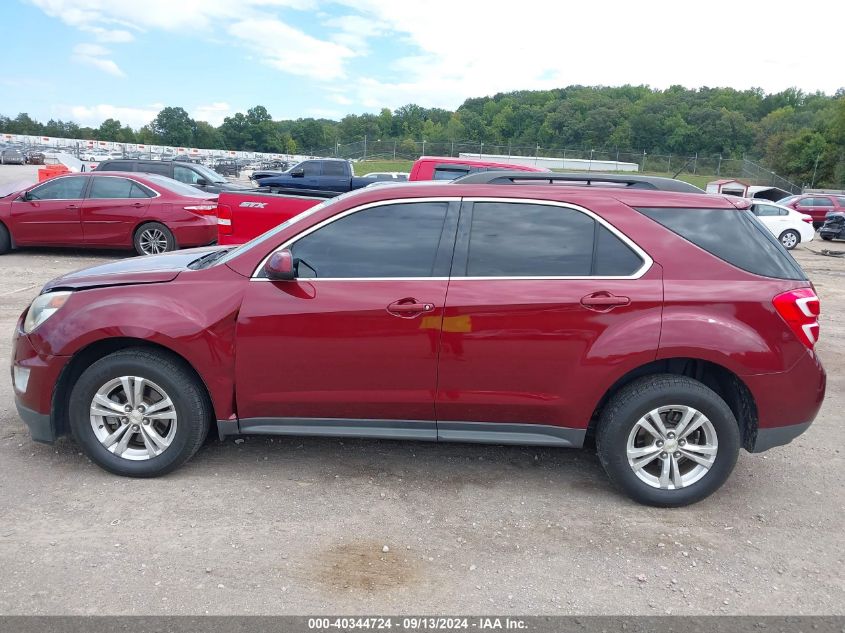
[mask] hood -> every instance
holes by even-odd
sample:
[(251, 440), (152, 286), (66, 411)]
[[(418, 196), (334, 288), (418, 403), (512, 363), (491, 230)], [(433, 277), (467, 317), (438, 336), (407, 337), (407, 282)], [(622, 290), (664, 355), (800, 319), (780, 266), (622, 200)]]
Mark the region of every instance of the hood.
[(135, 284), (161, 283), (173, 280), (194, 261), (205, 255), (225, 247), (218, 246), (181, 250), (159, 255), (140, 256), (121, 260), (72, 272), (52, 280), (45, 285), (42, 292), (63, 289), (78, 289)]

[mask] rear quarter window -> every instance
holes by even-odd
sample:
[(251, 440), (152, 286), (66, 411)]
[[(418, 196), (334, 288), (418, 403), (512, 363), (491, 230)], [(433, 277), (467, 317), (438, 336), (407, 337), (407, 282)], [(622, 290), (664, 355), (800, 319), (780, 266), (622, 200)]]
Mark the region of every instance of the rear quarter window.
[(799, 265), (766, 227), (747, 210), (695, 208), (637, 208), (638, 211), (683, 238), (722, 260), (745, 271), (765, 277), (805, 281), (806, 277)]

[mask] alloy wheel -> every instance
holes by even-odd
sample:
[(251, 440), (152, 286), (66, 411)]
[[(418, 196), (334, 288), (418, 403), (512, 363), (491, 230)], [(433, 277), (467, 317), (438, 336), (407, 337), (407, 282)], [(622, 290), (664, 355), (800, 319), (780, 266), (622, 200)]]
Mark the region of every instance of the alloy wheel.
[(635, 423), (628, 436), (626, 454), (629, 466), (640, 480), (652, 487), (672, 490), (690, 486), (706, 475), (714, 464), (718, 450), (717, 434), (711, 421), (701, 412), (691, 407), (680, 405), (671, 405), (657, 408), (645, 414)]
[(160, 386), (142, 377), (136, 376), (123, 376), (109, 381), (96, 392), (90, 406), (90, 421), (96, 437), (105, 448), (117, 456), (133, 461), (148, 460), (161, 454), (170, 446), (175, 436), (177, 427), (177, 414), (172, 400)]
[(168, 241), (166, 235), (161, 230), (154, 228), (150, 228), (143, 231), (139, 237), (140, 248), (144, 254), (159, 254), (167, 251), (168, 247)]

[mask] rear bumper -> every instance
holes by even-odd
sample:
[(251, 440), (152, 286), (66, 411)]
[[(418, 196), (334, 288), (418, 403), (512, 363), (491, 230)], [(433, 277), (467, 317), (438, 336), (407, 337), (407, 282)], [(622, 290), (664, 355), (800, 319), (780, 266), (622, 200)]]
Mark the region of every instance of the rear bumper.
[(181, 226), (172, 226), (174, 237), (179, 248), (195, 247), (208, 245), (214, 243), (217, 239), (217, 221), (216, 217), (201, 218), (202, 222), (194, 222), (182, 224)]
[(752, 450), (749, 452), (756, 453), (763, 452), (771, 448), (784, 445), (789, 443), (808, 429), (812, 422), (805, 422), (805, 423), (779, 427), (758, 429)]
[(761, 452), (773, 447), (786, 444), (805, 431), (816, 417), (822, 405), (826, 389), (826, 373), (817, 355), (809, 351), (790, 370), (780, 373), (743, 376), (743, 380), (752, 392), (757, 406), (758, 422), (751, 452)]

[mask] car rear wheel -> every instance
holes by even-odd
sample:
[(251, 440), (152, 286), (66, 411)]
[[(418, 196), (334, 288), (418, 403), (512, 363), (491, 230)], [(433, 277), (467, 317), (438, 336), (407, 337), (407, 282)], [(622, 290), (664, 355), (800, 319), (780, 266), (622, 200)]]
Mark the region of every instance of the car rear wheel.
[(141, 225), (136, 231), (134, 237), (134, 246), (137, 253), (141, 255), (147, 255), (158, 254), (170, 251), (175, 250), (176, 246), (175, 238), (172, 233), (165, 225), (156, 222), (152, 222)]
[(662, 507), (676, 507), (696, 503), (713, 493), (727, 480), (736, 462), (741, 442), (738, 424), (731, 410), (720, 396), (699, 381), (683, 376), (666, 374), (646, 377), (634, 381), (613, 396), (603, 411), (598, 424), (596, 439), (599, 458), (611, 481), (637, 502)]
[(136, 348), (114, 353), (94, 363), (84, 371), (72, 389), (69, 406), (69, 416), (72, 433), (90, 459), (106, 470), (119, 475), (139, 477), (152, 477), (165, 474), (175, 469), (195, 454), (207, 435), (211, 411), (207, 396), (199, 381), (179, 359), (159, 352)]
[(821, 238), (826, 241), (830, 241), (833, 240), (833, 236), (831, 235), (829, 235), (821, 234)]
[(800, 235), (795, 231), (790, 229), (785, 231), (779, 236), (779, 240), (786, 249), (790, 250), (796, 247), (800, 242)]

